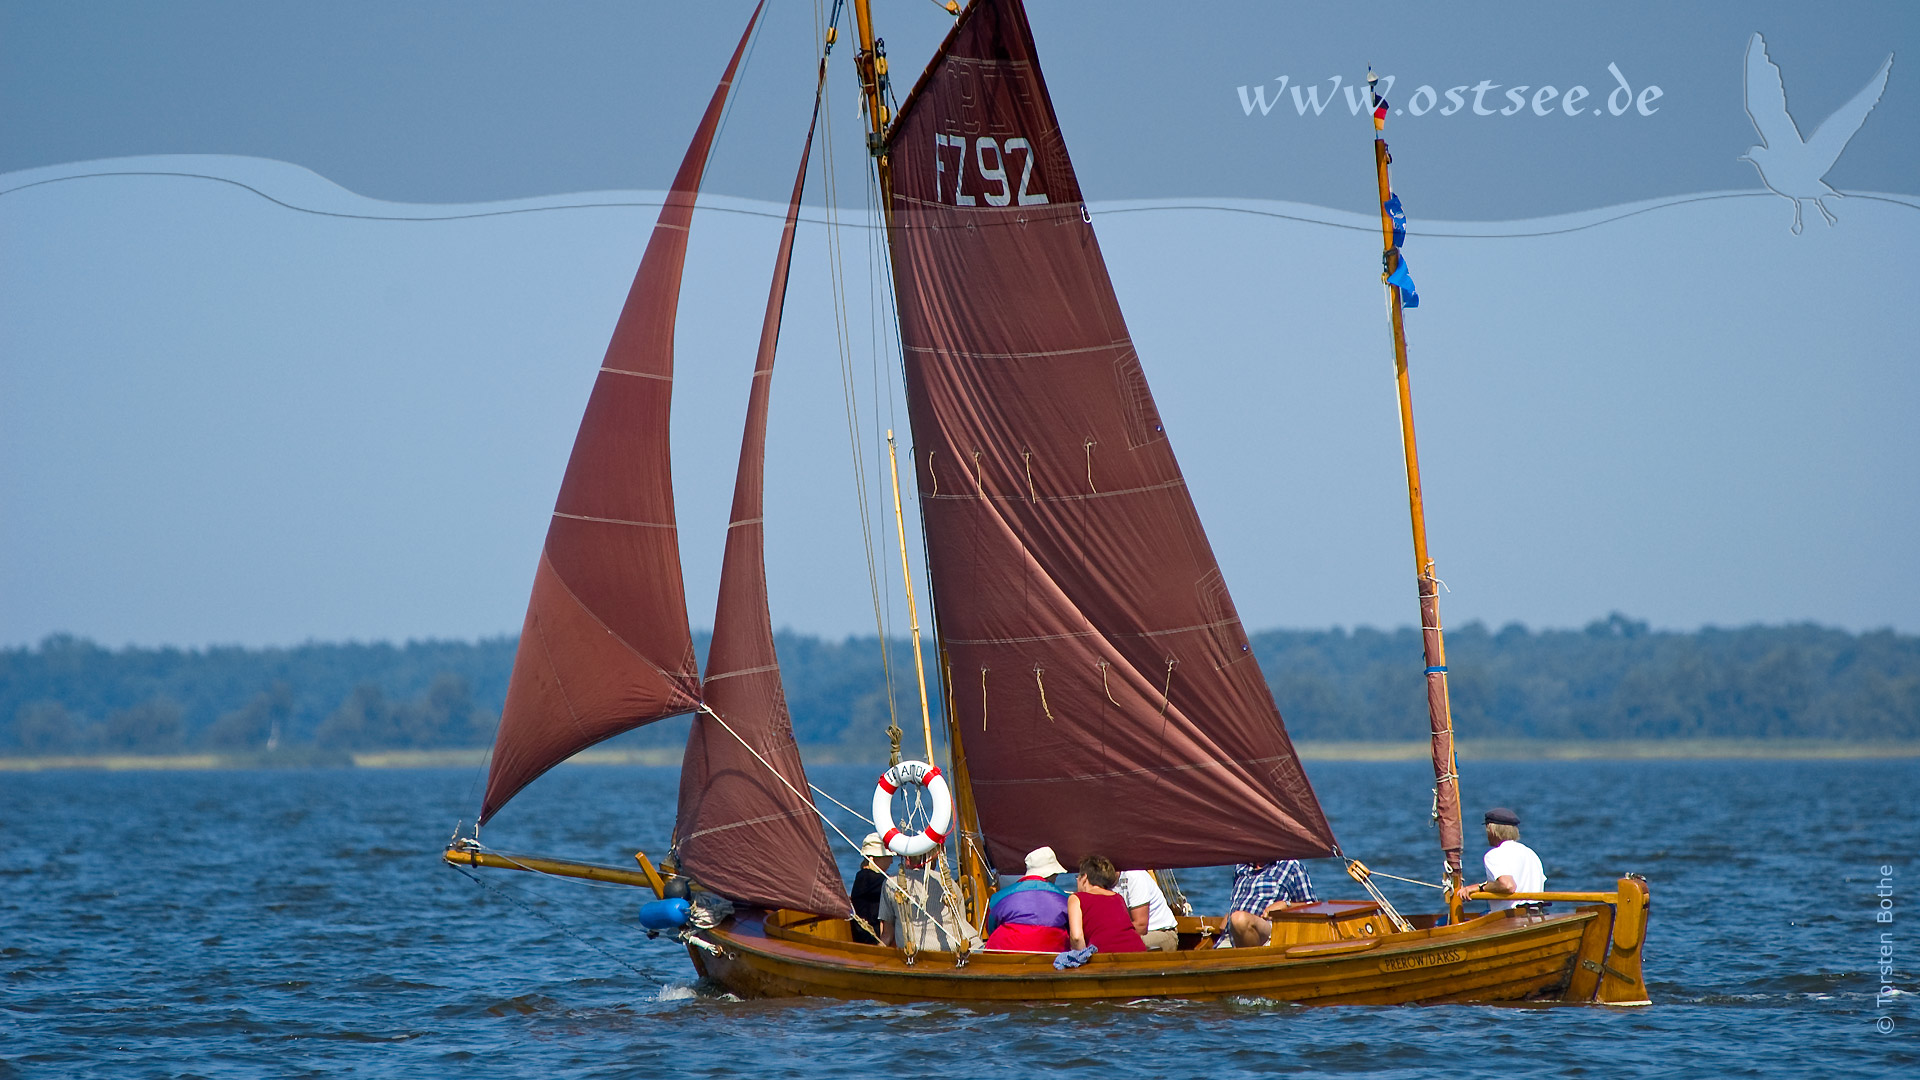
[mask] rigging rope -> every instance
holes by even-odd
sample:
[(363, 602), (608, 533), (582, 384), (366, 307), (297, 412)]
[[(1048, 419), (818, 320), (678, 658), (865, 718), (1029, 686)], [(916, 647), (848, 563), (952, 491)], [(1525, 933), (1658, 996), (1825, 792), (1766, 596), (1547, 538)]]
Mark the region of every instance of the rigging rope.
[(1413, 925), (1403, 917), (1373, 882), (1371, 871), (1357, 859), (1347, 859), (1346, 870), (1350, 877), (1364, 887), (1399, 932), (1409, 932), (1414, 929)]
[(956, 947), (951, 950), (959, 954), (959, 961), (963, 966), (972, 948), (972, 939), (967, 936), (964, 924), (956, 942), (952, 929), (947, 923), (947, 917), (954, 913), (956, 900), (960, 905), (960, 911), (964, 913), (965, 901), (951, 875), (945, 844), (936, 849), (938, 870), (943, 893), (942, 898), (942, 919), (935, 921), (943, 940)]
[(663, 987), (674, 985), (674, 983), (642, 969), (574, 932), (563, 924), (541, 912), (504, 889), (480, 877), (464, 867), (449, 863), (451, 867), (473, 882), (491, 890), (528, 913), (581, 944), (640, 976)]
[(709, 145), (708, 161), (711, 161), (711, 147), (718, 146), (739, 96), (738, 90), (748, 70), (759, 39), (766, 23), (762, 9), (761, 16), (755, 19), (745, 53), (729, 84), (723, 103), (721, 116)]
[(811, 799), (794, 787), (790, 781), (708, 705), (703, 702), (697, 710), (712, 718), (740, 743), (745, 749), (824, 822), (837, 833), (851, 846), (858, 850), (860, 846), (814, 805)]
[(1171, 909), (1178, 915), (1189, 916), (1193, 915), (1193, 907), (1181, 888), (1173, 871), (1164, 869), (1154, 869), (1152, 873)]
[[(958, 955), (958, 964), (963, 967), (972, 949), (972, 940), (967, 934), (967, 926), (954, 927), (947, 921), (956, 914), (955, 901), (961, 900), (959, 891), (951, 876), (945, 849), (943, 845), (934, 852), (936, 857), (918, 867), (922, 886), (931, 898), (933, 875), (937, 873), (941, 894), (941, 916), (937, 918), (907, 890), (899, 883), (907, 880), (912, 867), (903, 864), (901, 871), (889, 884), (897, 906), (903, 903), (913, 906), (934, 930), (938, 940)], [(910, 964), (918, 950), (918, 941), (903, 927), (896, 927), (896, 945), (905, 952)]]
[[(862, 866), (884, 873), (872, 859), (860, 851), (860, 845), (856, 842), (804, 795), (776, 768), (709, 706), (702, 702), (698, 710), (713, 719), (771, 773), (809, 809), (861, 856)], [(855, 912), (853, 919), (869, 932), (874, 934), (874, 929)], [(915, 904), (922, 914), (926, 915), (925, 908)]]
[[(821, 155), (829, 277), (851, 461), (862, 538), (889, 713), (890, 765), (900, 762), (898, 711), (889, 646), (888, 604), (883, 599), (890, 595), (885, 576), (879, 573), (874, 548), (874, 534), (854, 372), (844, 264), (837, 171), (831, 151), (834, 110), (823, 100), (824, 144), (830, 149)], [(837, 20), (840, 5), (836, 2), (833, 16)], [(830, 81), (822, 95), (830, 96)], [(816, 21), (820, 5), (816, 2)]]
[(1369, 869), (1368, 872), (1371, 876), (1387, 878), (1393, 880), (1443, 891), (1447, 889), (1445, 885), (1426, 882), (1421, 880), (1402, 877), (1375, 870)]
[(874, 822), (859, 811), (841, 802), (819, 787), (809, 782), (809, 788), (815, 793), (823, 797), (865, 824), (873, 826)]

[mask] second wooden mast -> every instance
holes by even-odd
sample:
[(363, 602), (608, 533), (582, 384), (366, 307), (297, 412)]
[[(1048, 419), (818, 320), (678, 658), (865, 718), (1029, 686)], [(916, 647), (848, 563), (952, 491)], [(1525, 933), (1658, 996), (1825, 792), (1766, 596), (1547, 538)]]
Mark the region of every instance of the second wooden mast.
[[(1390, 282), (1385, 287), (1394, 351), (1394, 364), (1408, 491), (1424, 652), (1432, 762), (1435, 778), (1433, 815), (1439, 831), (1451, 907), (1458, 913), (1457, 885), (1462, 881), (1463, 831), (1444, 642), (1438, 599), (1438, 582), (1428, 545), (1410, 386), (1401, 288)], [(1383, 238), (1383, 283), (1403, 269), (1396, 231), (1404, 238), (1404, 225), (1394, 221), (1389, 168), (1392, 159), (1384, 138), (1384, 123), (1389, 104), (1377, 94), (1375, 75), (1369, 70), (1368, 81), (1374, 113), (1374, 150)]]

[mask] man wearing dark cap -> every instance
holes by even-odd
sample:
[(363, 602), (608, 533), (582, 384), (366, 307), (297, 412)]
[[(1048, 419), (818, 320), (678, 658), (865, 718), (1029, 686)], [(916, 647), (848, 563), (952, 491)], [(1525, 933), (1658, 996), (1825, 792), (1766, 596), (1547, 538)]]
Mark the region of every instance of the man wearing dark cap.
[[(1489, 849), (1482, 860), (1488, 877), (1481, 884), (1467, 886), (1468, 892), (1481, 891), (1498, 894), (1535, 893), (1545, 891), (1544, 870), (1537, 854), (1519, 841), (1520, 818), (1515, 811), (1504, 807), (1497, 807), (1487, 811), (1484, 817), (1486, 839)], [(1488, 901), (1493, 911), (1518, 906), (1519, 900)]]

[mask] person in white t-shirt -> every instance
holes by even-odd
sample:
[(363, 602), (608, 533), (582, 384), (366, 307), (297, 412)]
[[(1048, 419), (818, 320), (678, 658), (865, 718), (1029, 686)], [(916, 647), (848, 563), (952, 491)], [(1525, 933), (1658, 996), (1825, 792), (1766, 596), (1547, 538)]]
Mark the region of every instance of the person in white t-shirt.
[(1139, 933), (1149, 950), (1178, 951), (1177, 920), (1150, 870), (1129, 870), (1121, 873), (1114, 889), (1129, 907), (1135, 931)]
[[(1520, 818), (1515, 811), (1504, 807), (1496, 807), (1486, 812), (1484, 819), (1486, 839), (1489, 849), (1482, 860), (1488, 878), (1478, 885), (1467, 886), (1467, 890), (1503, 894), (1544, 892), (1545, 888), (1544, 869), (1537, 854), (1519, 841)], [(1524, 901), (1490, 900), (1491, 910), (1514, 908)]]

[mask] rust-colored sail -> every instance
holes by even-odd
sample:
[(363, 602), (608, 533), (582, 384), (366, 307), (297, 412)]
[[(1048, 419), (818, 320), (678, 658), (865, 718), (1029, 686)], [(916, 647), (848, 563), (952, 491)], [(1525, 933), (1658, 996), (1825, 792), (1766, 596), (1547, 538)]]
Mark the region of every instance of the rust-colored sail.
[(671, 480), (669, 434), (675, 320), (689, 228), (707, 157), (734, 74), (760, 11), (757, 6), (713, 95), (666, 198), (596, 379), (566, 470), (536, 573), (496, 740), (480, 818), (483, 823), (529, 782), (566, 758), (613, 735), (698, 706), (699, 678), (686, 611)]
[(890, 231), (923, 520), (949, 678), (952, 722), (960, 726), (989, 855), (1001, 870), (1017, 870), (1027, 849), (1051, 844), (1066, 861), (1097, 851), (1125, 866), (1177, 867), (1331, 854), (1335, 841), (1287, 737), (1192, 504), (1119, 309), (1045, 86), (1019, 0), (982, 0), (966, 12), (909, 98), (889, 138), (893, 186)]
[(765, 575), (763, 511), (764, 466), (769, 394), (795, 233), (814, 130), (810, 124), (779, 245), (750, 392), (705, 684), (707, 707), (695, 715), (682, 768), (675, 835), (677, 865), (708, 888), (737, 900), (843, 918), (852, 914), (845, 888), (826, 843), (793, 734), (775, 651)]

